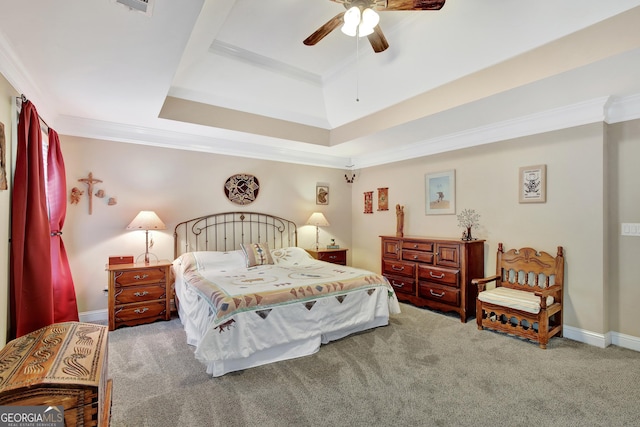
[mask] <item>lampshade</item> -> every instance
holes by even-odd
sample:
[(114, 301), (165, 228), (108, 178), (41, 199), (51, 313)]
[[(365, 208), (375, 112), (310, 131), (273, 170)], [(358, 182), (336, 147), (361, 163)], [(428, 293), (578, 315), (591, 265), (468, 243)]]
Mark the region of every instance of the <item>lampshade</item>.
[(321, 227), (328, 226), (330, 225), (328, 221), (324, 215), (320, 212), (314, 212), (309, 218), (306, 224), (307, 225), (313, 225), (317, 227)]
[(154, 211), (140, 211), (137, 215), (126, 228), (128, 230), (162, 230), (166, 229), (166, 225), (163, 222), (157, 215)]
[[(130, 224), (125, 228), (128, 230), (145, 230), (145, 251), (144, 256), (145, 264), (149, 264), (149, 230), (162, 230), (166, 229), (165, 224), (160, 219), (154, 211), (140, 211)], [(153, 247), (153, 240), (151, 245)]]
[(319, 227), (324, 227), (330, 225), (328, 221), (324, 215), (320, 212), (314, 212), (309, 218), (306, 225), (312, 225), (316, 227), (316, 237), (314, 249), (317, 250), (319, 249)]

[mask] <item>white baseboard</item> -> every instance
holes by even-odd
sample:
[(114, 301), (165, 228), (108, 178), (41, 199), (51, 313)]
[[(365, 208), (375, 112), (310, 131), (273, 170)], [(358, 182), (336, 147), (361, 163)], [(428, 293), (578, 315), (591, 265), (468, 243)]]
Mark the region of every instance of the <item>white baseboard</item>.
[(612, 344), (621, 347), (633, 350), (640, 352), (640, 338), (638, 337), (623, 334), (615, 332), (612, 332), (611, 335), (612, 340), (611, 341)]
[(83, 322), (94, 323), (108, 323), (108, 312), (107, 308), (102, 310), (97, 310), (79, 313), (79, 321)]
[(601, 348), (605, 348), (610, 345), (614, 345), (636, 351), (640, 351), (640, 338), (615, 332), (609, 332), (605, 334), (600, 334), (564, 325), (563, 328), (563, 337)]

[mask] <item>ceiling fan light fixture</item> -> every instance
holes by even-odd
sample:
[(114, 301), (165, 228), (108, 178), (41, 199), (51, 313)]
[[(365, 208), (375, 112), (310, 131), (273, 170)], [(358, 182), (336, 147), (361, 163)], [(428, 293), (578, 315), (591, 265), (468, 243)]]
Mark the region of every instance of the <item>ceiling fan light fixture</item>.
[(361, 24), (360, 25), (362, 30), (363, 27), (370, 28), (373, 32), (373, 28), (378, 24), (380, 19), (378, 14), (374, 10), (367, 8), (362, 12)]
[(347, 10), (344, 15), (344, 24), (341, 29), (342, 32), (347, 35), (352, 37), (356, 36), (357, 28), (360, 23), (361, 19), (361, 14), (359, 8), (354, 6)]
[(342, 32), (347, 35), (353, 37), (357, 36), (363, 37), (373, 33), (375, 27), (379, 22), (379, 15), (373, 10), (369, 8), (364, 9), (362, 12), (358, 6), (353, 6), (344, 13), (344, 24), (341, 29)]

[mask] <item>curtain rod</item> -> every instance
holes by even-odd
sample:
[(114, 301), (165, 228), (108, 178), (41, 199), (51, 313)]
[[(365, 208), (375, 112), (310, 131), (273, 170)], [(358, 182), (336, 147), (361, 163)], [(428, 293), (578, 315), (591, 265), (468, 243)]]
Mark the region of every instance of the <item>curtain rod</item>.
[[(20, 96), (16, 98), (16, 104), (18, 109), (18, 113), (20, 113), (21, 112), (22, 104), (28, 101), (28, 100), (24, 94), (21, 94)], [(48, 134), (50, 128), (48, 124), (43, 120), (39, 114), (38, 113), (38, 118), (41, 124), (42, 125), (46, 128), (45, 131)]]

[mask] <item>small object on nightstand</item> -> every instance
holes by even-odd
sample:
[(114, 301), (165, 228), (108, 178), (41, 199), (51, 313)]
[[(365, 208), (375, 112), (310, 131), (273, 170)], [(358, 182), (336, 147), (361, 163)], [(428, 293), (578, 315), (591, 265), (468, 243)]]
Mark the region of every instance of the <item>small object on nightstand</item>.
[(110, 256), (109, 259), (109, 265), (113, 265), (128, 264), (134, 263), (134, 258), (131, 254), (131, 256)]
[(307, 249), (306, 251), (314, 258), (318, 260), (332, 263), (342, 265), (347, 265), (347, 260), (346, 253), (349, 249), (321, 249), (315, 250)]
[(107, 265), (107, 270), (109, 274), (109, 300), (108, 304), (109, 324), (109, 330), (113, 330), (121, 326), (133, 326), (146, 323), (150, 323), (159, 320), (170, 320), (170, 301), (172, 296), (170, 282), (170, 273), (171, 261), (165, 260), (160, 260), (156, 262)]
[(331, 239), (331, 243), (325, 247), (328, 249), (339, 249), (340, 247), (341, 246), (337, 245), (336, 246), (335, 239)]

